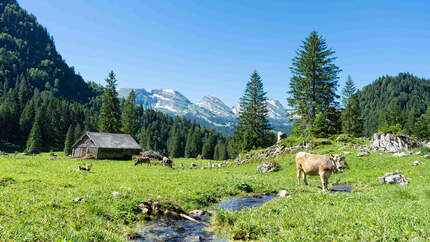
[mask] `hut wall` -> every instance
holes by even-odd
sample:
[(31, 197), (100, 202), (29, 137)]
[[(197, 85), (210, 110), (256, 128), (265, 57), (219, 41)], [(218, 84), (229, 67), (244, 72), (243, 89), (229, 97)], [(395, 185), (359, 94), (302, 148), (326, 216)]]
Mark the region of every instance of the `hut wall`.
[(72, 150), (72, 156), (77, 157), (81, 157), (82, 155), (82, 149), (83, 147), (87, 147), (87, 149), (86, 153), (89, 154), (93, 154), (97, 156), (98, 149), (88, 136), (84, 136), (81, 141), (74, 146)]
[(99, 148), (98, 151), (97, 155), (97, 159), (113, 159), (130, 160), (132, 157), (132, 155), (136, 155), (139, 154), (140, 150), (136, 149), (115, 149)]

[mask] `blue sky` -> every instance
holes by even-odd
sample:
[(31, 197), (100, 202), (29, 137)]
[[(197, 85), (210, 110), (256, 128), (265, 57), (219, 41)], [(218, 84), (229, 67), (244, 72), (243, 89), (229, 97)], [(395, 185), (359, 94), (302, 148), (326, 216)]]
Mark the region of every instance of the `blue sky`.
[(300, 45), (313, 29), (317, 31), (327, 40), (328, 46), (336, 51), (336, 63), (342, 70), (339, 82), (341, 88), (349, 73), (360, 89), (382, 75), (396, 75), (400, 72), (410, 72), (420, 77), (430, 78), (430, 1), (403, 1), (349, 1), (340, 0), (322, 1), (254, 1), (248, 0), (226, 1), (190, 1), (186, 0), (154, 1), (129, 0), (125, 1), (105, 0), (79, 0), (69, 1), (47, 0), (42, 1), (28, 0), (17, 0), (21, 6), (36, 16), (38, 20), (53, 36), (58, 50), (68, 64), (74, 66), (85, 80), (103, 83), (111, 69), (116, 72), (120, 87), (127, 87), (151, 89), (168, 88), (178, 90), (195, 103), (204, 95), (218, 96), (229, 106), (234, 105), (243, 92), (251, 72), (255, 69), (261, 74), (268, 96), (280, 100), (285, 106), (289, 82), (291, 61)]

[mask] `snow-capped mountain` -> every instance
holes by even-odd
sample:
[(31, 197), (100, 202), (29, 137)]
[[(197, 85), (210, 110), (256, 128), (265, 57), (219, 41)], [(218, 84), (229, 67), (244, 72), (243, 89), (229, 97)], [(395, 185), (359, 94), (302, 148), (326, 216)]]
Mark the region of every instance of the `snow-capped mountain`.
[(204, 108), (208, 110), (214, 114), (223, 117), (230, 118), (234, 118), (235, 115), (229, 107), (222, 102), (219, 98), (211, 96), (204, 96), (196, 105), (202, 108)]
[[(134, 89), (136, 96), (136, 104), (142, 104), (146, 108), (152, 108), (173, 116), (179, 115), (198, 122), (202, 125), (211, 127), (221, 132), (231, 134), (233, 133), (240, 107), (239, 102), (235, 107), (231, 108), (225, 105), (223, 101), (216, 97), (210, 96), (205, 96), (195, 105), (180, 93), (174, 90), (168, 89), (156, 89), (149, 91), (142, 89)], [(287, 118), (288, 113), (279, 101), (271, 99), (268, 100), (269, 119), (274, 130), (279, 131), (289, 132), (292, 122)], [(120, 88), (118, 90), (120, 97), (127, 97), (132, 89), (128, 88)]]

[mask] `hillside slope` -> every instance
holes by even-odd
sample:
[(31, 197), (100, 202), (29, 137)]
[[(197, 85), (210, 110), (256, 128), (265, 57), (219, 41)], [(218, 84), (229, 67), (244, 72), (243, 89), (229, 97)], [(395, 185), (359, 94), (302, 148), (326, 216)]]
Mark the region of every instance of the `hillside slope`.
[(46, 29), (38, 23), (36, 17), (30, 14), (25, 10), (20, 7), (16, 0), (1, 0), (0, 6), (0, 88), (7, 90), (16, 86), (23, 80), (27, 81), (30, 86), (37, 88), (41, 91), (46, 90), (50, 90), (57, 96), (61, 96), (75, 101), (86, 102), (88, 98), (95, 95), (91, 89), (81, 76), (75, 73), (74, 68), (68, 66), (56, 49), (52, 36), (50, 36)]
[(377, 79), (371, 84), (366, 86), (358, 93), (361, 111), (364, 122), (364, 134), (369, 136), (376, 132), (380, 124), (380, 119), (384, 112), (395, 109), (399, 109), (399, 118), (405, 123), (410, 116), (418, 117), (424, 113), (430, 106), (430, 80), (420, 78), (408, 73), (401, 73), (396, 76), (384, 76)]

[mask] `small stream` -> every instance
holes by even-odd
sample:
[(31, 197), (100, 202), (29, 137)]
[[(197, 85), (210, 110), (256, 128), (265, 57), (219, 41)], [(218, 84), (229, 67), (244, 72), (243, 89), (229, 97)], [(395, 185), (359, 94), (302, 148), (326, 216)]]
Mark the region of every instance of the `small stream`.
[[(204, 215), (200, 217), (201, 221), (197, 223), (187, 220), (158, 219), (147, 222), (143, 228), (142, 226), (138, 232), (141, 237), (137, 241), (145, 242), (154, 241), (228, 241), (228, 239), (222, 239), (213, 232), (209, 230), (209, 217)], [(245, 208), (254, 208), (262, 206), (265, 203), (277, 197), (274, 195), (249, 195), (222, 201), (218, 206), (218, 209), (225, 210), (239, 211)], [(353, 186), (341, 183), (339, 184), (333, 184), (329, 192), (351, 192), (354, 188)]]
[[(150, 221), (145, 224), (145, 226), (140, 228), (140, 231), (137, 231), (141, 237), (136, 241), (143, 241), (147, 242), (152, 241), (229, 241), (226, 239), (218, 238), (216, 234), (209, 230), (209, 217), (203, 215), (199, 218), (201, 219), (200, 223), (196, 223), (188, 220), (182, 220), (160, 219)], [(265, 203), (277, 197), (273, 195), (254, 195), (250, 196), (245, 196), (223, 201), (217, 207), (222, 210), (229, 210), (238, 211), (248, 207), (260, 207)]]
[(351, 191), (355, 188), (353, 186), (346, 184), (340, 183), (338, 184), (332, 184), (332, 188), (329, 189), (331, 193), (332, 192), (353, 192)]
[(219, 205), (218, 208), (222, 210), (228, 210), (239, 211), (245, 208), (250, 207), (259, 207), (263, 205), (265, 203), (277, 197), (278, 196), (270, 195), (251, 195), (249, 196), (245, 196), (222, 201)]

